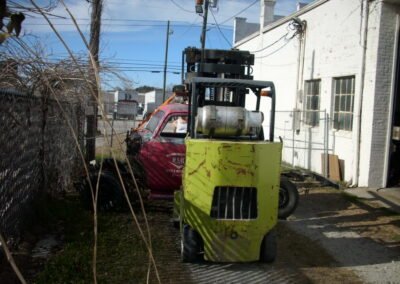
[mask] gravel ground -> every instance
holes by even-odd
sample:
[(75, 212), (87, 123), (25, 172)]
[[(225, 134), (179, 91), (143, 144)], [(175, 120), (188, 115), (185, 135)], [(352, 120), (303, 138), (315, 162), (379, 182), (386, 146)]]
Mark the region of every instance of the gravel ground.
[(343, 195), (332, 189), (311, 190), (309, 194), (301, 196), (300, 205), (295, 214), (287, 224), (290, 229), (309, 238), (313, 242), (318, 243), (338, 262), (338, 266), (350, 269), (358, 275), (364, 283), (400, 283), (400, 216), (389, 212), (375, 205), (355, 200), (351, 202)]
[[(171, 215), (171, 204), (167, 202), (150, 203), (147, 207), (147, 214), (153, 238), (154, 246), (158, 248), (154, 252), (162, 283), (400, 283), (400, 225), (400, 216), (379, 208), (349, 198), (333, 189), (313, 189), (307, 194), (301, 194), (299, 207), (294, 216), (278, 223), (278, 257), (273, 264), (251, 263), (217, 263), (203, 262), (195, 264), (183, 264), (180, 260), (179, 231), (173, 227), (170, 221)], [(107, 278), (109, 283), (121, 283), (114, 280), (121, 279), (120, 274), (132, 275), (132, 264), (144, 266), (137, 271), (147, 271), (147, 257), (138, 250), (129, 248), (124, 242), (137, 239), (137, 231), (132, 229), (132, 219), (128, 213), (105, 215), (101, 228), (113, 226), (102, 240), (103, 244), (100, 252), (107, 248), (107, 253), (119, 252), (119, 260), (112, 257), (99, 261), (99, 279)], [(28, 257), (23, 258), (16, 252), (17, 262), (22, 268), (24, 275), (35, 275), (44, 267)], [(7, 263), (1, 263), (0, 268), (0, 283), (18, 283)], [(62, 265), (68, 258), (62, 259), (62, 255), (70, 244), (66, 243), (57, 253), (59, 262), (57, 269), (64, 269)], [(123, 283), (144, 283), (128, 276)], [(90, 275), (77, 275), (76, 279), (90, 279)], [(101, 264), (110, 260), (115, 263)], [(121, 246), (128, 249), (121, 252)], [(8, 266), (8, 272), (2, 269)], [(156, 283), (153, 276), (151, 283)], [(138, 218), (142, 223), (144, 218)]]

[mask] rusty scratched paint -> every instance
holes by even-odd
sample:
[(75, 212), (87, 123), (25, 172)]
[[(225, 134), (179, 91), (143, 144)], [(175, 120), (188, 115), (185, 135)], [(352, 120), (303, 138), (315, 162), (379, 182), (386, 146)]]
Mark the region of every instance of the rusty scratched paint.
[(239, 175), (249, 175), (254, 176), (254, 172), (249, 170), (245, 168), (236, 168), (235, 171), (236, 169), (236, 173), (239, 177)]
[(247, 174), (247, 170), (244, 168), (237, 168), (236, 170), (236, 174), (239, 175), (246, 175)]
[(206, 172), (207, 177), (210, 178), (211, 176), (211, 171), (205, 167), (204, 168), (204, 169)]
[(222, 154), (221, 153), (222, 148), (224, 150), (233, 148), (232, 147), (232, 145), (228, 144), (223, 144), (217, 148), (218, 152), (218, 154)]
[(196, 173), (206, 162), (205, 158), (196, 168), (197, 169), (195, 169), (191, 172), (188, 173), (189, 176), (194, 175), (192, 174)]

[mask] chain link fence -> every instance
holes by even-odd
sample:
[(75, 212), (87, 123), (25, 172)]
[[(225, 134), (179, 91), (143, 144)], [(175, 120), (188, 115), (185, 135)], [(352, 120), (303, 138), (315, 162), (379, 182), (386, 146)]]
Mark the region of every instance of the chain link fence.
[(283, 139), (283, 151), (282, 160), (293, 167), (299, 167), (317, 172), (327, 176), (328, 172), (328, 163), (327, 159), (329, 154), (333, 153), (333, 147), (335, 138), (329, 130), (332, 123), (329, 113), (325, 110), (321, 111), (305, 111), (295, 110), (283, 111), (284, 110), (275, 112), (275, 140)]
[(98, 132), (96, 138), (96, 156), (98, 157), (102, 153), (107, 156), (111, 147), (117, 154), (117, 158), (122, 158), (126, 149), (125, 144), (117, 145), (125, 140), (127, 132), (137, 127), (143, 119), (143, 114), (136, 103), (125, 102), (113, 103), (114, 102), (103, 103), (104, 117), (99, 116), (97, 122), (97, 128)]
[(17, 242), (24, 227), (26, 218), (32, 210), (32, 203), (36, 198), (45, 193), (53, 194), (70, 190), (73, 178), (79, 170), (82, 162), (78, 154), (76, 142), (71, 132), (71, 125), (78, 139), (78, 143), (83, 147), (84, 129), (84, 111), (80, 104), (76, 104), (65, 102), (58, 103), (53, 100), (37, 97), (14, 91), (0, 89), (0, 122), (1, 126), (0, 143), (0, 232), (5, 235), (10, 242)]

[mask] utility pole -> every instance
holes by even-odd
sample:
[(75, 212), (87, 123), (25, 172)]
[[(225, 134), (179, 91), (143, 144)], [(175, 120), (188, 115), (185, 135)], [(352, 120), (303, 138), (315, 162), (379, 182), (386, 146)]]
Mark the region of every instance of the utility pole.
[(203, 67), (205, 52), (204, 52), (206, 41), (207, 22), (209, 5), (209, 0), (205, 0), (204, 9), (204, 13), (202, 30), (201, 39), (201, 63), (200, 72), (203, 72)]
[(167, 70), (168, 52), (169, 42), (170, 26), (170, 22), (168, 19), (167, 26), (166, 43), (165, 60), (164, 67), (164, 71), (163, 88), (163, 102), (165, 101), (166, 91), (166, 82)]
[(86, 137), (86, 161), (89, 162), (95, 159), (96, 134), (97, 128), (97, 100), (99, 91), (96, 78), (96, 71), (98, 71), (99, 65), (99, 47), (100, 39), (101, 23), (101, 19), (103, 4), (103, 0), (92, 0), (91, 24), (90, 29), (90, 33), (89, 50), (93, 57), (95, 66), (92, 65), (92, 62), (89, 57), (89, 72), (91, 88), (91, 95), (89, 101), (89, 109), (92, 109), (87, 116)]

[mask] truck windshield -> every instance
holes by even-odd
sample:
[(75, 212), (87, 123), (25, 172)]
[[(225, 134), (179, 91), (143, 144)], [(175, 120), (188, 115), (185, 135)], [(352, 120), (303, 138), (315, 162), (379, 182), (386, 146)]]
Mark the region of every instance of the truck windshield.
[(159, 124), (160, 121), (164, 115), (164, 113), (163, 111), (159, 111), (153, 115), (148, 122), (145, 128), (146, 129), (153, 133)]

